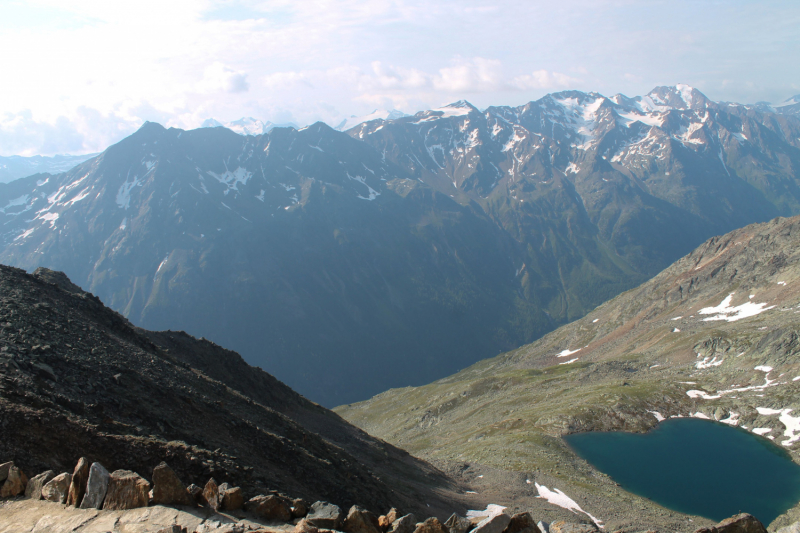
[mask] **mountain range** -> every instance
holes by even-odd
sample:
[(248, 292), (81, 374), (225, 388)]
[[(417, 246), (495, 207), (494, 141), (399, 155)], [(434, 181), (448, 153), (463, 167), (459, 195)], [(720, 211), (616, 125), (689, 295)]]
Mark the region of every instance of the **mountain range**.
[(5, 183), (34, 174), (39, 173), (59, 174), (67, 171), (81, 163), (96, 156), (98, 154), (88, 154), (84, 155), (58, 155), (50, 157), (42, 156), (33, 156), (29, 157), (13, 155), (14, 156), (0, 156), (0, 183)]
[(404, 117), (370, 120), (341, 133), (321, 123), (300, 129), (277, 127), (262, 135), (240, 135), (220, 127), (185, 131), (150, 123), (100, 155), (59, 176), (36, 175), (0, 186), (0, 261), (30, 270), (42, 266), (61, 270), (134, 323), (150, 329), (182, 329), (232, 348), (308, 397), (329, 406), (361, 400), (394, 386), (419, 385), (444, 377), (479, 360), (530, 342), (654, 275), (710, 237), (756, 222), (800, 213), (800, 118), (771, 108), (714, 102), (690, 86), (661, 87), (637, 98), (570, 91), (552, 94), (523, 106), (477, 109), (465, 101)]

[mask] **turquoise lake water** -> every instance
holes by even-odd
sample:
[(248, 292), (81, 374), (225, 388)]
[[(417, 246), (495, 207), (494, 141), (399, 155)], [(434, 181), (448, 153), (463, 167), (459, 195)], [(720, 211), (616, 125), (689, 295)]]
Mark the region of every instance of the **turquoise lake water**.
[(665, 421), (646, 434), (619, 432), (594, 432), (571, 435), (564, 438), (576, 453), (622, 486), (625, 490), (647, 498), (663, 506), (679, 512), (703, 516), (718, 521), (741, 512), (750, 513), (766, 525), (800, 501), (800, 467), (792, 461), (786, 451), (768, 440), (737, 428), (705, 420), (685, 418)]

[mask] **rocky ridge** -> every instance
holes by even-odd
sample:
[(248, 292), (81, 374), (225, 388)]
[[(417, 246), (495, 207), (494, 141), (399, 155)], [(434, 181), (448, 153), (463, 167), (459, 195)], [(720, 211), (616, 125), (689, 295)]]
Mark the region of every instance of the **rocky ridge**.
[[(426, 502), (434, 509), (451, 508), (459, 486), (435, 468), (347, 424), (335, 414), (303, 398), (265, 372), (248, 366), (237, 354), (177, 332), (147, 332), (134, 327), (120, 315), (104, 307), (98, 299), (75, 286), (61, 273), (40, 269), (33, 276), (11, 267), (0, 267), (0, 456), (11, 458), (23, 472), (62, 471), (84, 456), (112, 471), (148, 472), (163, 459), (184, 479), (216, 477), (254, 493), (276, 487), (309, 500), (323, 499), (347, 507), (357, 503), (372, 508), (388, 507), (388, 502), (416, 511)], [(96, 474), (86, 460), (78, 472), (84, 481)], [(69, 502), (81, 503), (83, 493), (70, 491)]]

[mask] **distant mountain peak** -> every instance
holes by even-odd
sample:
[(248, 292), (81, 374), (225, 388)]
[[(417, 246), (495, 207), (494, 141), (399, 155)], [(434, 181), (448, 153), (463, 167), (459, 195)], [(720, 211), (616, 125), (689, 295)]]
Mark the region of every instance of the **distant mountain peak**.
[(394, 120), (409, 116), (405, 113), (396, 109), (387, 110), (383, 109), (375, 109), (374, 111), (366, 115), (359, 116), (355, 115), (343, 120), (336, 126), (333, 128), (339, 131), (345, 131), (364, 123), (376, 120)]
[(260, 135), (268, 133), (273, 129), (277, 127), (293, 127), (297, 130), (297, 126), (293, 123), (287, 123), (277, 124), (270, 121), (264, 121), (251, 117), (244, 117), (230, 122), (223, 123), (213, 118), (208, 118), (201, 124), (201, 128), (208, 128), (223, 127), (241, 135)]

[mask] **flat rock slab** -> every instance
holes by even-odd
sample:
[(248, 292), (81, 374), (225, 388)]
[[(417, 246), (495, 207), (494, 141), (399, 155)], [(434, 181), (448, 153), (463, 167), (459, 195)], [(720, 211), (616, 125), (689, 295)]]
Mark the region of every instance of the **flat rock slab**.
[[(218, 514), (206, 515), (208, 510), (194, 509), (177, 509), (169, 507), (157, 506), (120, 511), (112, 511), (74, 508), (47, 501), (18, 500), (0, 502), (0, 533), (151, 533), (177, 525), (191, 533), (229, 533), (233, 531), (245, 531), (264, 529), (264, 523), (251, 520), (238, 520), (229, 516)], [(269, 526), (269, 530), (278, 533), (293, 533), (294, 525), (283, 526)]]

